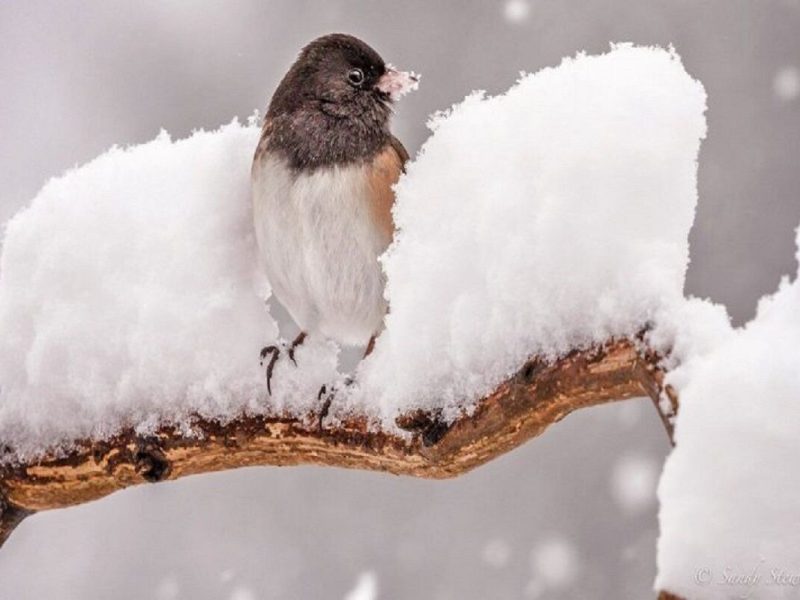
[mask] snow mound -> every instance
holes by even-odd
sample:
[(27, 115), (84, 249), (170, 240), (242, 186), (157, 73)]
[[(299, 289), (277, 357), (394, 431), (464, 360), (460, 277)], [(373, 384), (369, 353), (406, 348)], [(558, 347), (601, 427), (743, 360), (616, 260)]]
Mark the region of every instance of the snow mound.
[(633, 335), (665, 307), (681, 301), (688, 258), (688, 235), (695, 214), (697, 153), (706, 131), (704, 89), (686, 71), (674, 51), (619, 44), (602, 56), (580, 56), (523, 78), (505, 94), (493, 98), (477, 92), (430, 122), (433, 133), (398, 184), (394, 217), (400, 232), (384, 258), (390, 312), (374, 352), (363, 364), (359, 375), (361, 403), (376, 408), (385, 419), (410, 408), (443, 408), (446, 417), (453, 418), (471, 401), (483, 396), (513, 373), (533, 354), (550, 357), (615, 336)]
[[(519, 80), (506, 94), (489, 99), (479, 92), (431, 121), (433, 134), (397, 186), (397, 239), (384, 258), (390, 313), (374, 353), (359, 368), (357, 384), (347, 388), (343, 410), (364, 412), (389, 425), (398, 413), (419, 407), (440, 408), (451, 418), (513, 373), (531, 354), (554, 357), (573, 348), (637, 332), (644, 325), (680, 306), (696, 197), (696, 160), (705, 129), (705, 93), (672, 51), (619, 44), (602, 56), (580, 56)], [(337, 371), (338, 347), (324, 340), (309, 340), (297, 351), (298, 368), (280, 360), (275, 369), (272, 398), (267, 398), (258, 351), (278, 338), (278, 326), (263, 304), (270, 285), (258, 279), (249, 196), (249, 171), (259, 129), (234, 122), (215, 132), (202, 132), (173, 143), (165, 133), (148, 144), (113, 150), (47, 184), (29, 206), (7, 223), (0, 275), (0, 438), (24, 457), (79, 437), (104, 438), (129, 425), (146, 432), (167, 421), (189, 427), (191, 414), (224, 420), (246, 412), (304, 414), (315, 404), (320, 386), (343, 378)]]
[[(796, 515), (800, 500), (800, 475), (796, 466), (800, 451), (797, 421), (800, 410), (800, 276), (792, 282), (784, 278), (776, 294), (761, 299), (755, 319), (743, 328), (732, 331), (718, 346), (689, 360), (669, 376), (679, 392), (681, 405), (676, 424), (676, 449), (669, 455), (659, 486), (661, 536), (658, 545), (658, 576), (655, 586), (689, 598), (795, 598), (800, 584), (800, 538), (796, 533)], [(798, 228), (798, 259), (800, 263), (800, 232)]]
[(153, 426), (162, 421), (177, 421), (192, 412), (217, 418), (263, 406), (264, 378), (258, 363), (259, 348), (277, 338), (277, 326), (264, 307), (265, 284), (257, 281), (249, 188), (249, 168), (260, 131), (234, 122), (215, 132), (197, 132), (188, 139), (174, 142), (163, 132), (152, 142), (126, 149), (114, 148), (93, 161), (49, 182), (30, 205), (7, 223), (0, 268), (0, 438), (23, 457), (51, 444), (88, 436), (99, 438), (112, 434), (123, 425)]

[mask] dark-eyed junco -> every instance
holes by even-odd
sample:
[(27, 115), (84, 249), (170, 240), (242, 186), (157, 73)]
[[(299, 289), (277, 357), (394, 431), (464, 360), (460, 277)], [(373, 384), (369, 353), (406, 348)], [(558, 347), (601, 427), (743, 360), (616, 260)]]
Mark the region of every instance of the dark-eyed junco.
[[(347, 345), (366, 345), (369, 354), (387, 309), (383, 294), (384, 278), (378, 259), (392, 240), (394, 226), (391, 211), (394, 200), (392, 187), (402, 172), (409, 154), (388, 129), (392, 102), (417, 85), (417, 76), (388, 66), (376, 51), (354, 36), (333, 33), (314, 40), (304, 48), (275, 91), (267, 111), (252, 170), (254, 224), (261, 258), (275, 297), (283, 304), (302, 331), (287, 350), (294, 362), (294, 349), (309, 335), (321, 335)], [(280, 350), (273, 345), (262, 350), (262, 359), (268, 358), (267, 385)]]

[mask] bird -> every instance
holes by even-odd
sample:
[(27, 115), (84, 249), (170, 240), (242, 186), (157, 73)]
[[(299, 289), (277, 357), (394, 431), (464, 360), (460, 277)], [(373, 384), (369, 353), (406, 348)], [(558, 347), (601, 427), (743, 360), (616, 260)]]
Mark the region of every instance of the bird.
[[(392, 215), (394, 188), (410, 157), (403, 145), (389, 130), (394, 101), (418, 86), (419, 77), (412, 72), (402, 71), (385, 62), (373, 48), (352, 35), (333, 33), (308, 42), (275, 89), (266, 112), (251, 171), (253, 220), (259, 259), (275, 297), (287, 310), (301, 331), (288, 347), (288, 357), (296, 366), (295, 351), (309, 336), (322, 336), (346, 346), (366, 346), (365, 357), (371, 352), (388, 308), (384, 295), (385, 277), (378, 259), (393, 240), (395, 228)], [(262, 366), (266, 360), (267, 390), (271, 394), (272, 371), (282, 351), (275, 344), (261, 350)]]

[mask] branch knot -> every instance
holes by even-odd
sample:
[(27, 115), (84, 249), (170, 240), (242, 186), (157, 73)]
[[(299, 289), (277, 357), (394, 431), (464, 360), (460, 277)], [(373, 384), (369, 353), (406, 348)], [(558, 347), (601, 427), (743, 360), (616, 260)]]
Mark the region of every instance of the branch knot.
[(161, 446), (159, 438), (152, 436), (137, 439), (136, 448), (134, 455), (134, 465), (136, 472), (140, 474), (146, 481), (153, 483), (158, 482), (168, 477), (171, 471), (171, 464), (167, 458)]

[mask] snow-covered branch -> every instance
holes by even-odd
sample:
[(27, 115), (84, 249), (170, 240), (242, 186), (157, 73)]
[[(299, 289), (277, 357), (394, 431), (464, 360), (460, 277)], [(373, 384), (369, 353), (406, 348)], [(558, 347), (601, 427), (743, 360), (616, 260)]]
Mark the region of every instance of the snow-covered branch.
[(607, 402), (648, 395), (658, 401), (664, 380), (655, 354), (642, 352), (640, 343), (620, 340), (582, 351), (574, 351), (555, 361), (531, 360), (492, 393), (476, 403), (474, 411), (448, 424), (435, 414), (418, 411), (398, 417), (399, 431), (367, 428), (367, 418), (353, 417), (328, 425), (317, 411), (297, 417), (240, 416), (224, 424), (196, 417), (189, 431), (165, 426), (147, 437), (128, 429), (105, 441), (78, 440), (64, 456), (49, 456), (0, 468), (0, 478), (5, 504), (0, 521), (0, 543), (23, 517), (36, 511), (65, 507), (90, 501), (133, 485), (246, 466), (315, 464), (377, 471), (428, 478), (452, 478), (507, 452), (539, 434), (574, 410)]
[[(263, 304), (271, 289), (257, 269), (249, 191), (250, 163), (259, 127), (235, 123), (173, 143), (165, 133), (143, 146), (113, 150), (49, 183), (6, 227), (0, 274), (0, 539), (30, 512), (90, 501), (130, 485), (249, 465), (319, 464), (438, 478), (455, 476), (514, 448), (578, 408), (636, 396), (651, 396), (671, 433), (679, 394), (682, 409), (674, 422), (675, 444), (659, 485), (661, 535), (656, 586), (692, 598), (697, 567), (720, 573), (730, 564), (753, 566), (764, 556), (779, 564), (798, 564), (800, 550), (786, 522), (799, 504), (797, 420), (800, 283), (787, 281), (759, 306), (758, 317), (744, 329), (733, 329), (723, 307), (683, 295), (696, 197), (697, 158), (705, 126), (705, 93), (672, 51), (622, 45), (601, 56), (580, 56), (522, 79), (497, 98), (477, 93), (431, 121), (432, 134), (396, 186), (394, 242), (382, 258), (389, 311), (373, 352), (350, 375), (340, 371), (338, 346), (311, 335), (290, 360), (276, 362), (270, 395), (257, 357), (261, 347), (281, 343), (278, 321)], [(330, 405), (317, 395), (323, 385), (334, 392)], [(704, 592), (728, 593), (727, 587), (709, 586)]]

